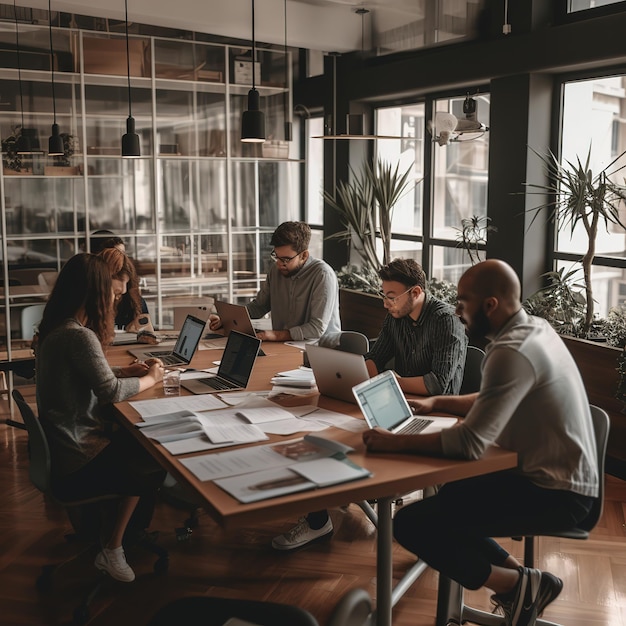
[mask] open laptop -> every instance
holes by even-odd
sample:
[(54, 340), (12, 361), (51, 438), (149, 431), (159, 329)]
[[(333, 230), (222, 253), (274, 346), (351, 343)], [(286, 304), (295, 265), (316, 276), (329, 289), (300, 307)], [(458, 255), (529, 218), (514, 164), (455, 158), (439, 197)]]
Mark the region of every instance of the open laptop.
[[(256, 336), (256, 332), (252, 324), (247, 307), (218, 300), (215, 303), (217, 313), (221, 320), (224, 336), (227, 338), (232, 330), (252, 336)], [(211, 341), (214, 345), (216, 340), (221, 341), (215, 336), (211, 335)], [(260, 348), (258, 356), (265, 356), (265, 354)]]
[(184, 365), (189, 364), (194, 355), (204, 331), (206, 321), (188, 314), (173, 349), (159, 348), (159, 346), (148, 346), (141, 348), (134, 348), (129, 351), (132, 355), (141, 360), (149, 358), (158, 358), (162, 360), (165, 365)]
[(422, 434), (435, 432), (452, 426), (458, 422), (457, 418), (436, 416), (416, 416), (412, 412), (393, 372), (389, 370), (355, 386), (352, 391), (367, 423), (370, 428), (380, 427), (394, 433), (409, 434), (423, 433)]
[(198, 378), (182, 381), (181, 385), (188, 390), (196, 394), (212, 393), (246, 388), (262, 341), (256, 337), (235, 331), (230, 332), (220, 363), (217, 374), (204, 378)]
[(318, 389), (321, 394), (347, 402), (354, 403), (355, 398), (351, 390), (354, 386), (369, 379), (369, 375), (363, 355), (318, 346), (311, 344), (306, 344), (306, 353), (315, 378)]

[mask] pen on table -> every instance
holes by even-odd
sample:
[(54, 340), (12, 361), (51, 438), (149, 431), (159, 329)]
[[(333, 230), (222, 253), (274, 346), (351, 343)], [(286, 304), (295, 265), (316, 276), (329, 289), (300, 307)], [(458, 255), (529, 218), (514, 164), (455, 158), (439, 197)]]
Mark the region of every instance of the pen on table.
[(248, 489), (255, 490), (267, 490), (300, 484), (307, 481), (301, 476), (294, 476), (294, 477), (272, 480), (256, 484), (257, 485), (251, 485)]
[(298, 416), (300, 417), (304, 417), (312, 414), (319, 410), (318, 406), (304, 413), (302, 413)]

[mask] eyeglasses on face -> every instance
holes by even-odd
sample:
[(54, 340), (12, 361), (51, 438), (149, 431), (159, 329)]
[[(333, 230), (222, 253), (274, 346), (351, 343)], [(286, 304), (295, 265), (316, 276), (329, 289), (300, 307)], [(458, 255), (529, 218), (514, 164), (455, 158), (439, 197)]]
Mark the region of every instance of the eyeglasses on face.
[(291, 257), (278, 257), (275, 252), (276, 251), (272, 251), (270, 254), (270, 258), (275, 262), (279, 262), (285, 265), (289, 263), (294, 259), (302, 254), (302, 252), (298, 253)]
[(404, 292), (396, 296), (391, 297), (381, 292), (379, 295), (384, 300), (382, 301), (387, 302), (393, 305), (395, 305), (397, 300), (412, 290), (415, 286), (412, 286)]

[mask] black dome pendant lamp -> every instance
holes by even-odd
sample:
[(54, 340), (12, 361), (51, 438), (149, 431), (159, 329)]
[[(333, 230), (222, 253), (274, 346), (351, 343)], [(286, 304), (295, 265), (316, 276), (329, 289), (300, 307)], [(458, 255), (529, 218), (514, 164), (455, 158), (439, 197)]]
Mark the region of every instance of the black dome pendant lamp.
[(126, 41), (127, 63), (128, 99), (128, 106), (129, 114), (126, 123), (126, 132), (122, 138), (122, 157), (127, 158), (136, 158), (141, 156), (140, 143), (139, 135), (135, 131), (135, 120), (132, 116), (132, 106), (131, 93), (130, 70), (129, 38), (128, 29), (128, 0), (125, 0), (125, 29)]
[(248, 110), (243, 112), (241, 126), (241, 142), (260, 143), (265, 142), (265, 115), (260, 109), (260, 95), (256, 88), (256, 73), (255, 69), (256, 63), (255, 19), (255, 0), (252, 1), (252, 87), (248, 94)]
[(48, 0), (49, 37), (50, 49), (51, 82), (53, 110), (53, 122), (51, 130), (51, 135), (48, 142), (48, 156), (60, 156), (64, 155), (64, 150), (63, 139), (60, 134), (59, 124), (57, 124), (56, 113), (55, 80), (54, 82), (54, 57), (52, 31), (51, 0)]

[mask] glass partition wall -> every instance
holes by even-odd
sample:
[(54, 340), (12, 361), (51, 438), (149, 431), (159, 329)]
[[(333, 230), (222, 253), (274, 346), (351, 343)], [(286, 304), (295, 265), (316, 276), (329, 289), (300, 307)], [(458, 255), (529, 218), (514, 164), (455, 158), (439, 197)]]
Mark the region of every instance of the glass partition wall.
[[(167, 328), (173, 321), (172, 306), (210, 302), (209, 297), (244, 301), (256, 292), (267, 268), (269, 236), (281, 221), (300, 218), (300, 167), (298, 142), (283, 142), (285, 92), (291, 107), (291, 53), (267, 48), (257, 52), (257, 85), (266, 117), (267, 141), (263, 144), (243, 144), (240, 140), (240, 122), (251, 83), (251, 50), (238, 46), (134, 35), (129, 40), (132, 112), (141, 141), (141, 158), (121, 159), (121, 142), (129, 112), (126, 45), (123, 35), (53, 27), (53, 57), (49, 53), (48, 25), (19, 24), (19, 51), (16, 55), (16, 28), (13, 22), (0, 23), (0, 130), (3, 164), (0, 182), (2, 293), (0, 300), (0, 342), (25, 336), (20, 324), (22, 309), (45, 298), (45, 289), (39, 285), (39, 273), (59, 270), (66, 258), (89, 246), (89, 234), (106, 228), (123, 238), (140, 274), (143, 295), (157, 326)], [(64, 156), (47, 157), (47, 145), (53, 119), (53, 103), (64, 142)], [(21, 133), (39, 142), (40, 150), (32, 155), (17, 155), (15, 144)], [(51, 57), (54, 64), (55, 101), (52, 97)]]

